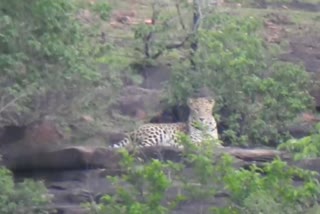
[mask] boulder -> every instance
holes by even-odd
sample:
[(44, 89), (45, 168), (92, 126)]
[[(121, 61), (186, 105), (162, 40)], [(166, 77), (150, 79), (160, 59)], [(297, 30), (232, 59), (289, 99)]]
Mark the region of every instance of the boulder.
[(27, 148), (18, 148), (5, 151), (2, 151), (2, 161), (3, 165), (11, 170), (15, 171), (26, 170), (52, 170), (79, 169), (100, 168), (104, 168), (113, 171), (117, 171), (120, 169), (118, 163), (120, 159), (120, 155), (116, 152), (115, 152), (103, 147), (91, 148), (93, 147), (75, 146), (71, 146), (67, 147), (63, 147), (51, 148), (45, 147), (28, 150)]

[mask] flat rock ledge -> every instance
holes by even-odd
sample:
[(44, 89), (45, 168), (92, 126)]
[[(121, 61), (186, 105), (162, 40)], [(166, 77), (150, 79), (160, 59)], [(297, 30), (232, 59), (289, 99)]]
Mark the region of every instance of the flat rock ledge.
[[(111, 173), (118, 173), (122, 171), (120, 166), (121, 156), (116, 150), (112, 150), (106, 147), (74, 146), (66, 146), (62, 147), (49, 148), (47, 147), (34, 149), (20, 148), (16, 148), (2, 149), (0, 153), (2, 157), (1, 164), (9, 169), (13, 171), (38, 170), (74, 170), (97, 169), (101, 168), (107, 170)], [(271, 149), (246, 149), (231, 147), (226, 147), (222, 148), (216, 148), (214, 153), (213, 162), (223, 154), (228, 154), (236, 158), (236, 166), (241, 167), (254, 163), (262, 163), (271, 161), (277, 157), (280, 157), (281, 159), (293, 164), (297, 164), (299, 163), (293, 162), (290, 154)], [(163, 160), (169, 160), (179, 162), (183, 161), (183, 155), (181, 151), (175, 148), (169, 147), (149, 147), (140, 150), (136, 155), (146, 160), (153, 158), (157, 158)], [(299, 166), (301, 166), (302, 161), (300, 161)]]

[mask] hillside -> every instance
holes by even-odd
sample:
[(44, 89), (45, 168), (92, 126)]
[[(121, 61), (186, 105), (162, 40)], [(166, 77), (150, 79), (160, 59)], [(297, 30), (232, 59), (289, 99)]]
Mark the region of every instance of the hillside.
[[(319, 172), (319, 128), (317, 124), (320, 120), (320, 4), (317, 0), (295, 1), (205, 1), (199, 6), (197, 1), (171, 1), (151, 2), (143, 0), (129, 0), (115, 1), (89, 0), (39, 4), (35, 1), (24, 8), (10, 1), (0, 3), (3, 20), (0, 29), (6, 29), (0, 36), (0, 43), (4, 47), (0, 54), (0, 66), (4, 73), (0, 80), (0, 140), (2, 165), (12, 171), (16, 185), (25, 178), (44, 182), (53, 203), (44, 203), (43, 194), (32, 189), (42, 190), (30, 184), (20, 193), (15, 194), (9, 176), (2, 186), (11, 187), (7, 201), (22, 199), (22, 212), (29, 213), (44, 210), (51, 214), (55, 209), (59, 214), (100, 213), (171, 213), (175, 214), (214, 213), (302, 213), (319, 213), (320, 187), (318, 183), (319, 176), (311, 174), (309, 170)], [(182, 152), (167, 148), (160, 152), (162, 158), (171, 160), (175, 163), (151, 162), (149, 157), (159, 156), (158, 150), (139, 152), (140, 156), (148, 160), (146, 164), (136, 163), (130, 155), (120, 156), (106, 147), (123, 138), (125, 133), (144, 123), (166, 123), (185, 122), (190, 114), (185, 99), (201, 86), (207, 86), (215, 95), (216, 104), (213, 113), (217, 120), (219, 135), (225, 148), (217, 149), (209, 145), (199, 149), (189, 145), (190, 153), (181, 158)], [(7, 202), (0, 201), (0, 210), (5, 210)], [(88, 211), (83, 204), (90, 204), (92, 209)], [(14, 13), (8, 9), (21, 10), (21, 13)], [(9, 214), (13, 207), (2, 212)], [(230, 154), (234, 159), (226, 157), (222, 154)], [(113, 177), (113, 181), (106, 179), (107, 175)], [(182, 139), (188, 145), (188, 138)], [(284, 145), (280, 151), (278, 145)]]

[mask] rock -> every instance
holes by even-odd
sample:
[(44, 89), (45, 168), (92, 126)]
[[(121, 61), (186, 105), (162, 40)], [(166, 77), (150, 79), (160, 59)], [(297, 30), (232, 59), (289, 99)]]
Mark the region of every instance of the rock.
[[(293, 165), (300, 168), (307, 170), (316, 171), (314, 172), (320, 173), (320, 158), (309, 158), (311, 159), (306, 159), (298, 161), (289, 162), (290, 165)], [(317, 178), (320, 179), (320, 174), (319, 175), (318, 173)]]
[(21, 126), (9, 125), (0, 128), (0, 145), (4, 145), (14, 143), (18, 141), (20, 141), (24, 138), (27, 126)]
[(16, 180), (20, 180), (31, 177), (36, 180), (45, 180), (46, 185), (50, 194), (54, 195), (53, 199), (53, 203), (50, 207), (50, 210), (55, 210), (59, 213), (64, 214), (68, 214), (73, 213), (77, 214), (88, 213), (86, 209), (81, 206), (82, 203), (97, 201), (99, 201), (101, 197), (106, 194), (110, 194), (111, 195), (115, 193), (115, 188), (110, 181), (107, 180), (106, 175), (112, 175), (109, 170), (95, 169), (90, 169), (84, 170), (80, 169), (78, 170), (42, 170), (18, 172), (15, 173)]
[(50, 145), (55, 144), (59, 144), (65, 137), (59, 129), (58, 125), (52, 120), (48, 119), (40, 119), (42, 120), (35, 121), (26, 125), (10, 125), (0, 128), (0, 140), (1, 144), (18, 144), (23, 143), (37, 145), (41, 145), (48, 144)]
[(57, 144), (61, 142), (64, 138), (64, 134), (60, 131), (58, 126), (53, 121), (46, 119), (38, 121), (37, 121), (27, 126), (24, 139), (22, 140), (24, 141), (35, 144)]
[(94, 148), (77, 146), (71, 146), (69, 147), (61, 148), (59, 147), (50, 149), (46, 147), (40, 148), (35, 148), (31, 150), (26, 150), (22, 148), (18, 149), (11, 148), (11, 150), (2, 151), (2, 161), (4, 166), (14, 171), (27, 170), (39, 170), (43, 169), (48, 170), (80, 169), (97, 168), (105, 168), (111, 171), (115, 171), (115, 172), (120, 170), (118, 163), (120, 159), (120, 155), (115, 152), (103, 147)]
[(117, 104), (112, 107), (114, 109), (118, 111), (121, 115), (128, 116), (137, 120), (146, 120), (150, 115), (154, 115), (155, 112), (159, 112), (163, 107), (159, 104), (162, 98), (162, 94), (160, 91), (148, 89), (144, 89), (139, 87), (133, 86), (127, 86), (122, 92), (119, 99)]
[(289, 127), (289, 131), (291, 135), (295, 138), (301, 138), (310, 135), (314, 132), (314, 128), (317, 122), (319, 122), (320, 120), (317, 116), (311, 113), (305, 112), (297, 116), (297, 117), (292, 123)]

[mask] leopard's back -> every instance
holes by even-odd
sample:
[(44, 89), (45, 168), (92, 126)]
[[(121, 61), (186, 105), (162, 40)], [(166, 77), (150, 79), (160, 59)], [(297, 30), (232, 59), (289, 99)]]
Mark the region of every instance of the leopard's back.
[(123, 147), (132, 149), (134, 148), (156, 146), (168, 146), (179, 147), (178, 140), (178, 132), (187, 133), (188, 128), (186, 123), (160, 123), (158, 124), (146, 124), (142, 125), (137, 129), (127, 135), (128, 136), (118, 143), (111, 146), (114, 148), (121, 148)]

